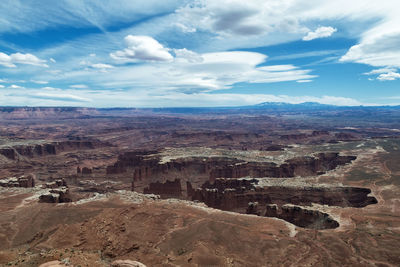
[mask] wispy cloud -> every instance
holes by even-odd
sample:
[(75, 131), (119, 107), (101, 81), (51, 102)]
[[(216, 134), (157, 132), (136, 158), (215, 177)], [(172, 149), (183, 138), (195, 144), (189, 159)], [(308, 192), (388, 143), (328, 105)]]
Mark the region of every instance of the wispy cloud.
[(304, 41), (310, 41), (316, 39), (329, 37), (334, 33), (338, 30), (337, 29), (329, 26), (330, 27), (320, 26), (322, 27), (318, 27), (315, 31), (311, 31), (307, 33), (308, 34), (301, 39)]

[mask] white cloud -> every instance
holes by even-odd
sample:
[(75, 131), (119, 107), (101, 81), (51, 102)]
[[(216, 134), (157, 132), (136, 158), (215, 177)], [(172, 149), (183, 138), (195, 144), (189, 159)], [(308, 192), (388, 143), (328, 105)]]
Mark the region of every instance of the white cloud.
[(56, 63), (56, 60), (53, 58), (48, 59), (53, 63)]
[(298, 80), (295, 82), (302, 83), (308, 83), (313, 81), (311, 80)]
[(108, 69), (115, 68), (111, 65), (102, 63), (98, 63), (90, 65), (92, 68), (99, 69)]
[(124, 50), (117, 51), (109, 55), (113, 58), (118, 61), (125, 62), (148, 61), (171, 61), (173, 58), (169, 52), (167, 48), (163, 47), (159, 42), (151, 37), (147, 36), (127, 35), (124, 40), (127, 46)]
[(50, 27), (55, 28), (63, 25), (82, 28), (96, 27), (102, 30), (116, 23), (131, 23), (140, 20), (144, 17), (173, 12), (181, 2), (177, 0), (165, 0), (161, 1), (157, 0), (131, 1), (124, 0), (102, 1), (83, 1), (79, 0), (55, 1), (24, 2), (13, 0), (2, 0), (0, 3), (0, 32), (31, 32), (45, 29)]
[(5, 86), (0, 84), (0, 88), (5, 88)]
[(50, 91), (60, 91), (61, 89), (48, 86), (40, 88), (43, 90)]
[(16, 67), (16, 65), (12, 63), (11, 57), (4, 53), (0, 52), (0, 65), (7, 67), (13, 68), (11, 67)]
[(334, 33), (338, 30), (337, 29), (329, 26), (329, 27), (322, 26), (313, 31), (311, 31), (307, 33), (308, 34), (301, 39), (304, 41), (309, 41), (320, 38), (324, 38), (329, 37)]
[(175, 23), (175, 26), (181, 30), (182, 32), (187, 33), (193, 33), (197, 31), (196, 28), (190, 27), (187, 26), (181, 23)]
[[(155, 93), (176, 91), (181, 92), (190, 93), (231, 88), (235, 83), (269, 83), (287, 81), (307, 80), (315, 78), (315, 75), (310, 74), (311, 70), (301, 69), (292, 65), (282, 65), (258, 66), (266, 62), (267, 56), (263, 54), (254, 52), (236, 51), (209, 53), (203, 53), (201, 54), (185, 49), (175, 50), (176, 58), (168, 64), (142, 64), (119, 67), (116, 71), (107, 75), (96, 76), (95, 78), (98, 84), (110, 88), (134, 88), (146, 90), (150, 89)], [(86, 77), (87, 73), (77, 73), (67, 79), (80, 79), (75, 75)]]
[(83, 84), (76, 84), (68, 86), (71, 88), (80, 89), (86, 89), (89, 87), (87, 85)]
[(48, 84), (48, 81), (33, 80), (30, 81), (37, 84)]
[(379, 75), (377, 78), (378, 80), (383, 81), (392, 81), (398, 79), (400, 79), (400, 73), (394, 72), (387, 72), (389, 73), (384, 73)]
[(29, 97), (42, 99), (46, 99), (58, 101), (67, 102), (71, 101), (74, 102), (89, 102), (92, 100), (91, 99), (75, 95), (67, 93), (63, 93), (57, 92), (58, 93), (44, 92), (39, 92), (29, 95)]
[(229, 106), (241, 106), (258, 104), (264, 102), (283, 102), (295, 104), (306, 102), (317, 102), (322, 104), (343, 105), (355, 106), (365, 104), (351, 98), (332, 96), (325, 96), (319, 97), (303, 95), (296, 96), (265, 94), (249, 94), (241, 93), (235, 94), (231, 93), (227, 94), (223, 93), (199, 93), (187, 94), (178, 92), (174, 92), (166, 95), (156, 94), (149, 92), (138, 92), (130, 90), (117, 92), (114, 90), (105, 90), (100, 94), (87, 90), (69, 90), (62, 92), (43, 92), (30, 89), (13, 93), (7, 93), (0, 91), (0, 105), (15, 105), (19, 103), (24, 103), (27, 105), (40, 105), (44, 106), (59, 105), (64, 105), (68, 106), (75, 105), (79, 106), (108, 107), (120, 106), (121, 107), (190, 107)]
[(378, 68), (380, 69), (375, 69), (369, 72), (364, 73), (364, 75), (370, 75), (379, 74), (391, 72), (395, 72), (397, 70), (394, 68)]
[(213, 0), (204, 0), (202, 1), (194, 1), (181, 8), (176, 11), (179, 19), (179, 23), (185, 27), (192, 29), (198, 28), (204, 30), (215, 32), (221, 35), (248, 36), (256, 36), (275, 31), (283, 31), (292, 32), (303, 31), (301, 26), (299, 26), (298, 19), (288, 12), (291, 4), (285, 2), (273, 0), (271, 1), (255, 0), (251, 1), (229, 0), (211, 1)]
[(176, 57), (175, 60), (175, 61), (182, 62), (189, 62), (193, 63), (198, 62), (202, 62), (203, 60), (202, 56), (196, 53), (185, 48), (181, 49), (173, 49), (174, 52)]
[(23, 89), (24, 87), (13, 84), (8, 87), (10, 89)]
[(48, 66), (49, 65), (45, 64), (46, 60), (42, 60), (33, 55), (28, 53), (26, 54), (19, 53), (15, 53), (10, 55), (0, 52), (0, 65), (7, 67), (13, 68), (17, 66), (14, 64), (22, 64), (33, 65), (37, 66), (48, 67)]
[[(395, 80), (400, 79), (400, 73), (398, 73), (396, 68), (378, 68), (380, 69), (375, 69), (369, 72), (364, 73), (364, 75), (379, 75), (375, 78), (378, 80), (383, 81), (391, 81)], [(368, 80), (372, 81), (375, 79), (373, 78), (368, 78)]]
[(49, 65), (45, 64), (46, 60), (42, 60), (33, 55), (28, 53), (26, 54), (25, 54), (20, 53), (10, 54), (11, 60), (13, 63), (24, 64), (34, 65), (36, 66), (49, 67), (47, 66)]
[[(279, 0), (255, 0), (251, 1), (231, 0), (214, 1), (210, 0), (202, 0), (189, 3), (176, 11), (177, 20), (184, 26), (216, 34), (218, 38), (210, 38), (205, 46), (220, 49), (231, 49), (237, 47), (257, 47), (288, 42), (301, 39), (308, 40), (329, 36), (337, 30), (332, 27), (317, 27), (316, 23), (332, 22), (339, 21), (342, 28), (341, 36), (359, 39), (358, 43), (349, 49), (346, 54), (339, 59), (344, 62), (356, 62), (381, 67), (391, 66), (400, 67), (400, 18), (398, 14), (400, 9), (400, 1), (394, 0), (377, 1), (373, 0), (338, 0), (334, 1), (302, 0), (283, 1)], [(314, 32), (309, 29), (318, 28)]]

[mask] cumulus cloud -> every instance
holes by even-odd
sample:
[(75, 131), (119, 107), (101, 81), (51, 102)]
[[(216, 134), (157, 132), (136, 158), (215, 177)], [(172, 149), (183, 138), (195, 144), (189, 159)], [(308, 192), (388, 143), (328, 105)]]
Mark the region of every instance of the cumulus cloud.
[(123, 50), (117, 51), (110, 54), (112, 58), (118, 61), (125, 62), (148, 61), (171, 61), (174, 57), (169, 53), (169, 49), (165, 47), (156, 40), (149, 36), (127, 35), (124, 40), (127, 47)]
[(8, 55), (4, 53), (0, 52), (0, 65), (7, 67), (13, 68), (17, 66), (14, 64), (22, 64), (40, 66), (44, 67), (48, 67), (47, 63), (46, 65), (46, 60), (42, 60), (31, 54), (27, 53), (28, 54), (16, 53)]
[(275, 31), (282, 31), (291, 32), (304, 31), (304, 27), (299, 26), (298, 19), (290, 14), (287, 16), (290, 4), (274, 0), (270, 1), (258, 0), (249, 1), (231, 0), (222, 0), (218, 1), (206, 0), (194, 1), (176, 10), (180, 23), (184, 27), (191, 29), (197, 29), (208, 30), (223, 35), (246, 36), (255, 36)]
[(337, 29), (329, 26), (330, 27), (320, 26), (322, 27), (318, 27), (315, 31), (311, 31), (307, 33), (308, 34), (301, 39), (304, 41), (309, 41), (320, 38), (324, 38), (329, 37), (334, 33), (338, 30)]
[[(350, 34), (351, 38), (359, 39), (358, 43), (350, 48), (339, 60), (343, 62), (355, 62), (380, 67), (392, 66), (400, 67), (400, 18), (397, 13), (400, 8), (400, 2), (396, 0), (377, 1), (373, 0), (338, 0), (334, 1), (300, 0), (287, 1), (275, 0), (266, 1), (262, 0), (245, 1), (235, 0), (224, 0), (219, 1), (203, 0), (189, 3), (185, 6), (177, 9), (176, 13), (179, 23), (185, 26), (217, 34), (219, 38), (212, 40), (211, 45), (226, 49), (232, 49), (232, 47), (252, 47), (283, 43), (300, 39), (308, 41), (318, 38), (331, 36), (337, 29), (325, 26), (312, 31), (314, 22), (319, 22), (341, 20), (344, 29), (343, 34)], [(357, 25), (360, 27), (346, 26), (348, 25)]]

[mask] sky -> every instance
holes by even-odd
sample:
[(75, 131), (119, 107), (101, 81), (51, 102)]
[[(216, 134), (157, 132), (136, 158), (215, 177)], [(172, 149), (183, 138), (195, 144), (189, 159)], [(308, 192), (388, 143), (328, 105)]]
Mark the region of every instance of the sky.
[(74, 106), (97, 107), (199, 107), (251, 105), (266, 102), (284, 102), (291, 103), (314, 102), (337, 105), (400, 105), (400, 1), (396, 0), (246, 0), (180, 0), (115, 0), (111, 1), (93, 0), (1, 0), (0, 5), (0, 106)]

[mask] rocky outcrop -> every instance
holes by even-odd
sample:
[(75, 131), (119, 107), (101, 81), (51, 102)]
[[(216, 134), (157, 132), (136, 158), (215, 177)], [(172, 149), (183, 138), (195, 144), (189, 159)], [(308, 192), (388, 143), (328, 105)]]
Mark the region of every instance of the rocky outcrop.
[(29, 176), (13, 177), (9, 178), (0, 180), (0, 186), (5, 187), (22, 187), (27, 188), (36, 186), (35, 185), (35, 181), (32, 175), (27, 175)]
[(281, 140), (294, 141), (306, 139), (308, 137), (307, 134), (291, 134), (289, 135), (284, 135), (280, 136), (280, 138)]
[(291, 205), (287, 205), (279, 206), (274, 204), (272, 205), (267, 205), (265, 215), (267, 217), (273, 217), (285, 220), (295, 225), (300, 227), (319, 230), (328, 229), (333, 229), (339, 227), (339, 223), (332, 218), (329, 214), (317, 210), (311, 209), (307, 209), (297, 206)]
[(259, 212), (258, 202), (250, 202), (249, 201), (248, 206), (246, 210), (246, 214), (251, 214), (260, 216), (260, 210)]
[(4, 156), (9, 159), (14, 160), (16, 159), (16, 153), (14, 149), (10, 148), (1, 148), (0, 150), (0, 154)]
[(349, 141), (358, 140), (356, 139), (358, 138), (353, 135), (349, 133), (345, 133), (341, 132), (335, 134), (335, 138), (340, 141)]
[(137, 173), (138, 178), (141, 178), (142, 174), (142, 169), (137, 167), (149, 168), (158, 165), (159, 158), (148, 159), (148, 156), (154, 154), (158, 153), (158, 151), (133, 151), (131, 152), (127, 152), (119, 156), (117, 162), (111, 166), (107, 166), (106, 170), (107, 174), (116, 174), (125, 173), (128, 168), (134, 168)]
[(42, 188), (47, 189), (49, 189), (47, 193), (42, 194), (39, 198), (39, 202), (50, 203), (61, 203), (72, 202), (72, 197), (66, 182), (64, 179), (58, 179), (51, 182), (48, 182), (42, 185)]
[(182, 183), (190, 182), (193, 187), (200, 187), (205, 181), (214, 181), (218, 178), (266, 177), (286, 178), (288, 177), (318, 175), (334, 169), (338, 166), (346, 164), (357, 158), (354, 156), (342, 156), (337, 153), (321, 153), (314, 156), (309, 156), (290, 159), (279, 165), (272, 162), (248, 162), (234, 158), (218, 157), (190, 157), (174, 159), (166, 162), (160, 162), (160, 157), (157, 151), (135, 151), (122, 154), (114, 164), (107, 167), (107, 174), (120, 174), (128, 172), (132, 173), (133, 180), (136, 184), (135, 189), (148, 187), (150, 183), (161, 182), (168, 180), (181, 179)]
[(310, 186), (306, 187), (286, 186), (275, 186), (255, 187), (255, 183), (251, 180), (238, 179), (216, 179), (215, 183), (205, 183), (203, 187), (195, 190), (192, 196), (192, 200), (197, 200), (203, 202), (211, 207), (231, 211), (235, 211), (245, 213), (248, 207), (248, 202), (258, 202), (261, 207), (267, 204), (280, 204), (278, 205), (291, 204), (305, 206), (309, 206), (313, 203), (325, 205), (345, 207), (356, 207), (358, 208), (377, 203), (376, 197), (370, 196), (371, 190), (367, 188), (349, 187), (320, 187)]
[(46, 203), (61, 203), (72, 202), (72, 199), (68, 188), (66, 187), (59, 187), (61, 188), (57, 188), (49, 190), (49, 192), (44, 194), (39, 197), (39, 202)]
[(329, 132), (328, 131), (320, 130), (314, 130), (311, 134), (312, 137), (321, 136), (328, 136), (329, 134)]
[(300, 176), (307, 176), (320, 175), (341, 165), (344, 165), (357, 158), (354, 156), (340, 156), (339, 153), (320, 153), (314, 157), (302, 157), (290, 159), (280, 165), (276, 165), (275, 163), (265, 162), (241, 162), (234, 164), (228, 164), (221, 166), (217, 166), (210, 171), (210, 179), (212, 180), (216, 178), (230, 178), (253, 177), (273, 177), (282, 178)]
[(56, 260), (55, 261), (51, 261), (46, 263), (44, 263), (38, 266), (41, 267), (66, 267), (68, 266), (64, 264), (60, 261)]
[(92, 174), (92, 168), (87, 167), (83, 167), (81, 170), (81, 174), (83, 175), (87, 175)]
[(32, 145), (19, 145), (10, 147), (0, 148), (0, 154), (11, 160), (16, 160), (20, 156), (31, 158), (49, 155), (54, 155), (60, 152), (81, 149), (92, 149), (103, 146), (108, 146), (109, 144), (105, 143), (95, 140), (70, 140), (66, 141), (54, 142), (49, 143)]
[(159, 182), (151, 183), (150, 182), (149, 187), (145, 188), (144, 191), (145, 194), (154, 194), (159, 195), (163, 197), (180, 197), (182, 193), (181, 183), (180, 179), (176, 179), (173, 181), (168, 181), (168, 180), (164, 183)]
[(50, 182), (44, 183), (42, 186), (42, 188), (47, 188), (52, 189), (60, 187), (67, 187), (66, 181), (63, 179), (57, 179), (57, 180)]
[(207, 182), (200, 188), (195, 190), (191, 189), (191, 194), (192, 200), (200, 201), (213, 208), (241, 213), (280, 218), (301, 227), (316, 229), (333, 229), (340, 225), (327, 214), (319, 211), (300, 207), (298, 206), (310, 206), (314, 203), (323, 205), (360, 208), (368, 205), (377, 203), (376, 197), (370, 196), (371, 190), (366, 188), (332, 186), (328, 187), (318, 186), (269, 186), (259, 187), (257, 179), (225, 179), (219, 178), (213, 183)]
[(116, 260), (111, 263), (111, 267), (147, 267), (144, 264), (137, 261), (127, 260)]

